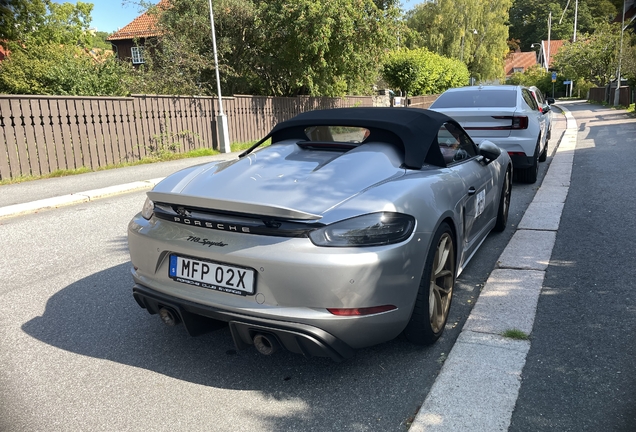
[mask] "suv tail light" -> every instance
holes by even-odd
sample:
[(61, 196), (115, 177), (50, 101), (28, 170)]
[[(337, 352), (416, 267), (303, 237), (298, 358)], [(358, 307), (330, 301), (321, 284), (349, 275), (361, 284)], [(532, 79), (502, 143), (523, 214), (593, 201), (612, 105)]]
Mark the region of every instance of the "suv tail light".
[(493, 118), (498, 119), (510, 119), (511, 121), (511, 126), (504, 129), (527, 129), (528, 127), (528, 117), (526, 116), (493, 116)]

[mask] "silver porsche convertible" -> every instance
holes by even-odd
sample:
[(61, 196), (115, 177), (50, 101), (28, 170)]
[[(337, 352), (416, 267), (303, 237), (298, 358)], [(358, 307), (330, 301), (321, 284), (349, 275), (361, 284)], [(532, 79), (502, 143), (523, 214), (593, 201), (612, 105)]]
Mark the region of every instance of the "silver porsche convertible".
[(433, 344), (443, 333), (451, 304), (455, 280), (491, 230), (504, 231), (507, 222), (511, 192), (512, 164), (507, 154), (487, 140), (477, 147), (457, 122), (443, 114), (420, 109), (374, 108), (346, 108), (307, 112), (276, 125), (268, 135), (234, 161), (193, 166), (169, 176), (150, 191), (142, 211), (129, 223), (128, 234), (134, 282), (133, 295), (139, 305), (171, 326), (182, 322), (193, 337), (227, 325), (238, 349), (254, 345), (260, 353), (270, 354), (280, 347), (307, 356), (326, 356), (338, 361), (352, 356), (355, 349), (388, 341), (402, 333), (415, 344)]

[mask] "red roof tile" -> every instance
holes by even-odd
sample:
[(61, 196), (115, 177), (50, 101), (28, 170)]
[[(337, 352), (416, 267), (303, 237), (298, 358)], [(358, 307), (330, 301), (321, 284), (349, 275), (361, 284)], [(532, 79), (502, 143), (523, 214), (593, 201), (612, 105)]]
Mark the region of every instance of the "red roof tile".
[(516, 68), (520, 68), (524, 71), (532, 66), (537, 64), (536, 52), (532, 51), (533, 52), (514, 52), (508, 55), (506, 59), (505, 66), (505, 73), (507, 77), (511, 76)]
[[(143, 38), (159, 36), (160, 32), (157, 28), (157, 18), (156, 14), (149, 14), (145, 12), (133, 20), (133, 21), (117, 31), (107, 38), (108, 41), (139, 38)], [(156, 6), (163, 11), (169, 7), (169, 0), (162, 0)]]
[[(565, 40), (551, 40), (549, 46), (549, 54), (548, 67), (550, 67), (551, 66), (554, 59), (555, 54), (559, 51), (565, 42)], [(547, 41), (542, 41), (542, 45), (547, 52), (548, 47), (547, 45)]]

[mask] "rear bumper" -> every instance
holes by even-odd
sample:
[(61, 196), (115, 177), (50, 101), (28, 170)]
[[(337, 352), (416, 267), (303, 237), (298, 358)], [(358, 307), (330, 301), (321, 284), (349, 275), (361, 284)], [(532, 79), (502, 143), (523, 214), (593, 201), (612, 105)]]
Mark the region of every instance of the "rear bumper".
[(133, 295), (139, 306), (145, 309), (151, 314), (157, 314), (162, 307), (166, 307), (177, 313), (191, 336), (197, 336), (228, 325), (237, 349), (242, 349), (252, 345), (254, 336), (258, 334), (265, 334), (276, 338), (279, 344), (291, 352), (302, 354), (307, 357), (329, 357), (336, 361), (341, 361), (351, 357), (355, 351), (348, 345), (324, 330), (305, 324), (246, 316), (205, 305), (199, 304), (161, 293), (139, 284), (135, 284), (133, 288)]

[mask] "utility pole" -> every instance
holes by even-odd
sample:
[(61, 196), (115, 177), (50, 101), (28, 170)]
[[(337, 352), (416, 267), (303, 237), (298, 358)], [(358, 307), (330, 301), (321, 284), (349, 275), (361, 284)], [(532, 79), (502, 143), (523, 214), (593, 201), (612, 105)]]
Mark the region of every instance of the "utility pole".
[(552, 14), (550, 11), (548, 19), (548, 37), (547, 46), (546, 67), (546, 71), (550, 70), (549, 69), (550, 55), (550, 46), (551, 28), (551, 24)]
[(211, 29), (213, 45), (213, 49), (217, 86), (217, 91), (219, 107), (219, 113), (216, 119), (217, 123), (217, 130), (219, 138), (219, 145), (221, 153), (229, 153), (231, 152), (227, 119), (223, 109), (218, 60), (214, 21), (212, 4), (212, 0), (209, 0), (209, 8), (211, 24)]
[(626, 9), (626, 0), (624, 0), (622, 20), (621, 27), (620, 46), (619, 51), (619, 56), (617, 76), (617, 82), (614, 99), (614, 106), (618, 106), (620, 98), (621, 73), (621, 69), (623, 46), (623, 37), (625, 28), (624, 24)]

